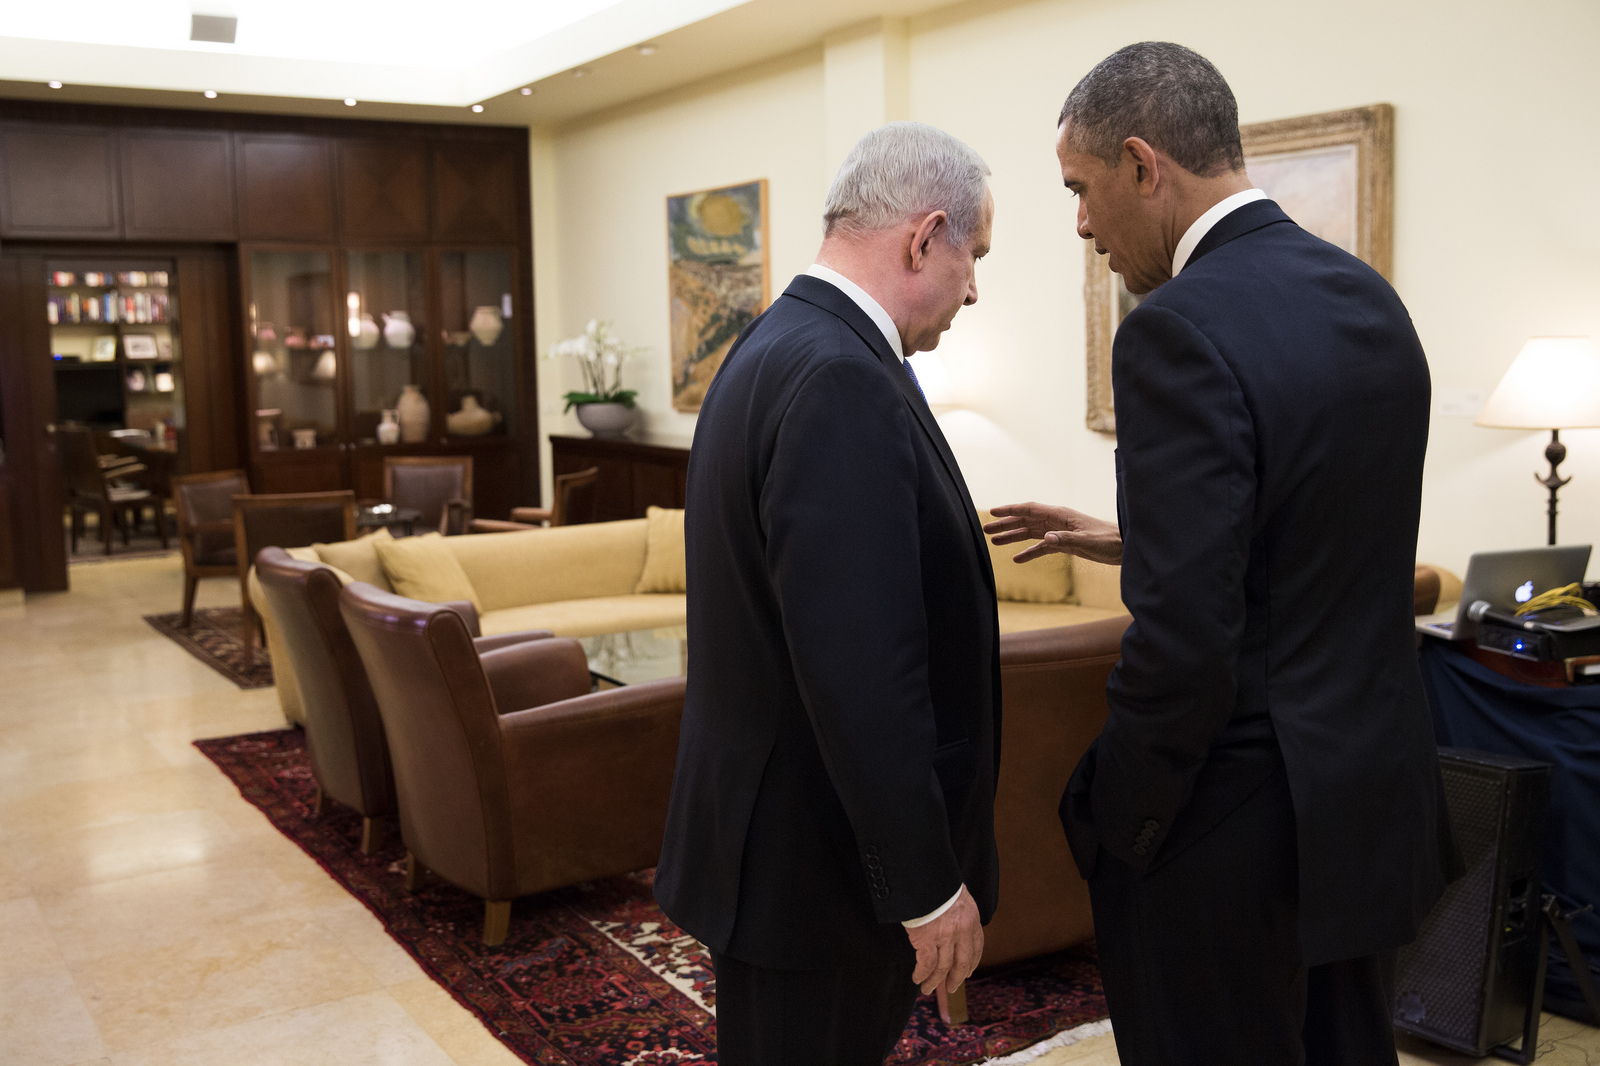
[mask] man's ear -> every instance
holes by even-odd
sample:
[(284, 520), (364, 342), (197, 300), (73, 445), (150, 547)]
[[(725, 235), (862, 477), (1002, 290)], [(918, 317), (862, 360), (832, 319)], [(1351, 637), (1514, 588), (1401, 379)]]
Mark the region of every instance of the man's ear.
[(1131, 165), (1131, 174), (1141, 197), (1149, 198), (1155, 194), (1160, 182), (1160, 164), (1156, 150), (1148, 142), (1138, 137), (1129, 137), (1124, 141), (1122, 162)]
[(925, 266), (935, 237), (942, 237), (948, 222), (946, 211), (941, 210), (929, 213), (912, 230), (908, 241), (906, 266), (914, 272), (918, 272)]

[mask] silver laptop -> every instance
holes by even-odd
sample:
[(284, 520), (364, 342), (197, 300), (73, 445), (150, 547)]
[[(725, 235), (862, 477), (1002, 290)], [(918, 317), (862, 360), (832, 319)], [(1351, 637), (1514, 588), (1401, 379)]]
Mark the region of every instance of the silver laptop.
[[(1470, 559), (1459, 603), (1449, 610), (1416, 618), (1416, 630), (1427, 635), (1454, 640), (1472, 639), (1476, 634), (1478, 622), (1472, 610), (1474, 604), (1481, 602), (1496, 610), (1513, 612), (1538, 594), (1584, 580), (1591, 552), (1589, 545), (1577, 545), (1476, 553)], [(1600, 619), (1582, 619), (1574, 628), (1600, 625)]]

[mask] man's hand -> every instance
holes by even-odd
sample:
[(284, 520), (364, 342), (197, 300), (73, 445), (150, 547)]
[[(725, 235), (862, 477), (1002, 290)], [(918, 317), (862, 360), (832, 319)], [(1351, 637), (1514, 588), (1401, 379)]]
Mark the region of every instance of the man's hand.
[(943, 984), (948, 992), (955, 992), (978, 966), (983, 951), (984, 935), (976, 904), (963, 884), (959, 897), (948, 911), (927, 924), (906, 930), (918, 958), (912, 978), (926, 995)]
[(984, 525), (984, 532), (992, 537), (994, 544), (1001, 545), (1029, 540), (1040, 542), (1015, 555), (1014, 561), (1022, 564), (1052, 553), (1075, 555), (1100, 563), (1120, 565), (1122, 554), (1122, 542), (1118, 526), (1065, 507), (1053, 507), (1031, 502), (993, 508), (992, 512), (996, 520)]

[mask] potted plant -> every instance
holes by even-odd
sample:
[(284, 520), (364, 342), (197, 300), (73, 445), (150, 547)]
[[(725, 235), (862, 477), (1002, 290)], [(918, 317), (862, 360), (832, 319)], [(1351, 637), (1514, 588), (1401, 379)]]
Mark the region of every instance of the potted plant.
[(548, 358), (573, 357), (584, 376), (585, 390), (566, 392), (564, 413), (575, 408), (579, 422), (596, 437), (621, 436), (634, 422), (636, 391), (621, 388), (621, 369), (630, 358), (645, 349), (628, 347), (612, 334), (609, 323), (590, 319), (583, 334), (559, 343), (550, 350)]

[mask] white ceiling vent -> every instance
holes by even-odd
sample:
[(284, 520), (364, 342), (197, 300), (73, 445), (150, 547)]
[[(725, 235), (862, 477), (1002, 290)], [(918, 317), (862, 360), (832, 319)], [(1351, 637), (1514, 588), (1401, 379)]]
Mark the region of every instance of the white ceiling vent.
[(194, 14), (191, 17), (191, 31), (190, 40), (194, 41), (235, 44), (238, 21), (237, 17)]

